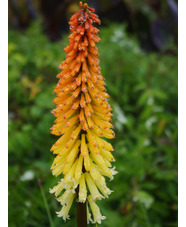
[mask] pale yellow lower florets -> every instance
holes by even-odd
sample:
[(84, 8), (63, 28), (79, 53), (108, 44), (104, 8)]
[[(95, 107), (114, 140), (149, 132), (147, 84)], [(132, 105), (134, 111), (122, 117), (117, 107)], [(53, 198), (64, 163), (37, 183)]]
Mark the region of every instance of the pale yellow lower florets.
[(101, 224), (101, 221), (107, 219), (105, 218), (107, 217), (103, 216), (102, 215), (99, 208), (93, 200), (93, 197), (92, 199), (91, 195), (88, 196), (88, 201), (92, 211), (94, 219), (93, 223), (96, 223)]
[[(91, 222), (100, 224), (105, 218), (101, 213), (99, 208), (96, 203), (96, 201), (108, 197), (112, 192), (106, 185), (105, 176), (109, 177), (111, 181), (117, 172), (110, 162), (115, 161), (111, 153), (112, 147), (105, 141), (98, 137), (97, 137), (89, 129), (87, 135), (83, 134), (79, 140), (77, 137), (77, 135), (79, 128), (74, 129), (69, 129), (74, 131), (70, 133), (73, 133), (72, 139), (68, 142), (68, 146), (64, 146), (60, 143), (60, 149), (54, 149), (57, 154), (58, 151), (59, 155), (55, 159), (51, 168), (54, 175), (57, 176), (63, 172), (64, 177), (59, 181), (57, 185), (50, 189), (50, 193), (54, 193), (58, 201), (62, 204), (62, 209), (57, 213), (59, 217), (63, 217), (65, 221), (69, 218), (69, 211), (70, 209), (76, 194), (78, 195), (77, 201), (81, 203), (87, 203), (87, 223)], [(96, 142), (103, 149), (99, 150), (96, 146)], [(61, 143), (64, 139), (66, 142), (66, 136), (58, 142)], [(88, 205), (90, 208), (91, 212), (93, 215), (93, 221), (89, 210)]]
[(63, 217), (63, 218), (65, 222), (68, 218), (69, 220), (69, 216), (68, 214), (74, 199), (75, 195), (76, 194), (71, 191), (67, 192), (67, 191), (63, 194), (63, 198), (59, 199), (59, 202), (60, 200), (62, 206), (63, 206), (61, 210), (62, 211), (56, 212), (58, 216), (59, 217)]

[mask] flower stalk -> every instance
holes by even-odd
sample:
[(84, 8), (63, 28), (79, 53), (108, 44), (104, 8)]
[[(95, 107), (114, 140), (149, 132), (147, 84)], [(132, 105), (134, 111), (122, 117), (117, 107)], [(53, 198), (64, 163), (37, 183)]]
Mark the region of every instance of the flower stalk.
[[(111, 108), (107, 100), (109, 96), (106, 92), (104, 79), (101, 72), (98, 49), (95, 44), (101, 40), (97, 34), (99, 31), (92, 23), (100, 23), (98, 16), (94, 13), (94, 9), (90, 7), (85, 3), (80, 2), (81, 10), (72, 16), (69, 23), (70, 26), (69, 45), (63, 50), (67, 53), (66, 58), (58, 67), (62, 70), (57, 76), (59, 80), (54, 90), (57, 97), (52, 101), (56, 104), (56, 108), (52, 112), (56, 118), (55, 123), (51, 129), (51, 133), (60, 137), (50, 150), (56, 155), (51, 168), (53, 175), (57, 176), (61, 175), (62, 177), (58, 184), (49, 191), (55, 194), (57, 200), (61, 203), (62, 207), (61, 211), (57, 212), (58, 216), (63, 218), (65, 222), (69, 217), (69, 210), (77, 193), (77, 206), (78, 226), (84, 227), (89, 222), (101, 224), (101, 221), (105, 219), (95, 201), (108, 197), (112, 191), (106, 185), (105, 176), (113, 180), (113, 176), (117, 173), (111, 163), (115, 160), (112, 154), (113, 149), (112, 145), (105, 140), (105, 138), (110, 139), (114, 138), (113, 126), (110, 122), (112, 117)], [(92, 212), (93, 218), (91, 217)]]
[[(76, 205), (77, 203), (77, 227), (87, 227), (87, 206), (86, 202), (82, 203), (77, 201)], [(79, 196), (79, 189), (78, 187), (76, 191), (77, 195), (77, 200)]]

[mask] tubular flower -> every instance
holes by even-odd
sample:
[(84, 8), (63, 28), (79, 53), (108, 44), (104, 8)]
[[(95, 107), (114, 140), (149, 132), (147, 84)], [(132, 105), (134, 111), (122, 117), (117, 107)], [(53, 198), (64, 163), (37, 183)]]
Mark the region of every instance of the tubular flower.
[[(107, 142), (104, 138), (110, 139), (114, 137), (113, 125), (110, 123), (112, 115), (110, 106), (106, 100), (109, 96), (106, 92), (104, 79), (101, 74), (98, 50), (95, 44), (101, 40), (96, 34), (100, 31), (93, 26), (93, 22), (100, 23), (97, 15), (93, 13), (94, 9), (90, 7), (85, 3), (80, 2), (81, 10), (72, 16), (69, 23), (70, 26), (69, 45), (63, 50), (67, 53), (66, 58), (58, 67), (62, 70), (57, 76), (59, 80), (54, 90), (57, 96), (53, 101), (57, 106), (52, 111), (56, 118), (55, 123), (51, 129), (51, 133), (60, 137), (50, 150), (56, 155), (51, 168), (52, 172), (54, 176), (63, 175), (58, 184), (49, 191), (55, 195), (62, 206), (61, 211), (57, 212), (58, 216), (63, 218), (66, 221), (69, 217), (68, 213), (75, 197), (75, 193), (78, 192), (78, 202), (87, 203), (87, 222), (99, 223), (106, 218), (101, 215), (99, 208), (95, 202), (109, 196), (112, 191), (107, 187), (105, 177), (113, 179), (113, 175), (117, 173), (112, 166), (111, 162), (115, 161), (111, 152), (113, 148), (111, 144)], [(92, 221), (91, 212), (94, 216)]]

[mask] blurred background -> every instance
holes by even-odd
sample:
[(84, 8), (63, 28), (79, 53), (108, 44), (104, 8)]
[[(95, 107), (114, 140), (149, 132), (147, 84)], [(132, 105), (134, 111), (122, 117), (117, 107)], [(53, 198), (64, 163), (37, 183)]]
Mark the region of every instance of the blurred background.
[[(173, 0), (88, 0), (89, 5), (95, 8), (102, 22), (99, 26), (101, 41), (98, 45), (102, 71), (107, 83), (107, 89), (110, 96), (109, 101), (113, 109), (113, 123), (115, 127), (116, 138), (111, 141), (115, 149), (114, 155), (116, 159), (115, 163), (118, 173), (113, 181), (108, 181), (108, 186), (114, 191), (109, 198), (98, 202), (102, 212), (107, 218), (100, 226), (107, 227), (170, 227), (177, 226), (177, 72), (177, 28), (178, 18), (177, 1)], [(61, 208), (49, 191), (59, 180), (50, 173), (50, 166), (54, 157), (50, 151), (50, 147), (58, 138), (50, 134), (50, 129), (55, 118), (50, 112), (55, 106), (52, 102), (55, 96), (52, 92), (57, 81), (56, 76), (59, 72), (58, 65), (66, 58), (62, 48), (67, 46), (69, 33), (68, 22), (71, 15), (79, 10), (78, 1), (70, 0), (9, 0), (9, 48), (9, 149), (9, 227), (16, 227), (48, 226), (55, 227), (63, 226), (65, 227), (76, 226), (76, 207), (75, 202), (70, 212), (71, 220), (66, 223), (54, 213)]]

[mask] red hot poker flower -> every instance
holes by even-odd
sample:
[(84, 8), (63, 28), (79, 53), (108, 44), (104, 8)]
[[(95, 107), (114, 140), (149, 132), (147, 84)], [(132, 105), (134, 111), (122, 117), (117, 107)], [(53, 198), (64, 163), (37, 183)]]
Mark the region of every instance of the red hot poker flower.
[[(59, 66), (62, 71), (56, 76), (60, 79), (54, 90), (57, 96), (53, 101), (57, 106), (52, 112), (56, 118), (55, 123), (51, 129), (51, 133), (60, 137), (50, 150), (56, 155), (51, 168), (54, 176), (62, 175), (62, 179), (50, 192), (55, 194), (62, 207), (61, 211), (57, 212), (59, 217), (63, 217), (64, 220), (68, 219), (68, 214), (75, 196), (75, 192), (78, 187), (78, 200), (81, 204), (87, 202), (87, 222), (100, 223), (105, 217), (101, 215), (99, 208), (96, 204), (96, 200), (100, 200), (108, 196), (112, 191), (106, 185), (105, 176), (111, 179), (116, 172), (110, 163), (115, 160), (111, 152), (113, 148), (111, 144), (104, 140), (104, 138), (111, 139), (114, 137), (113, 126), (110, 122), (112, 117), (111, 108), (107, 101), (109, 96), (106, 92), (104, 79), (101, 73), (98, 49), (95, 44), (101, 40), (97, 34), (99, 30), (93, 26), (93, 22), (100, 24), (100, 20), (94, 12), (95, 10), (91, 8), (85, 3), (80, 2), (81, 10), (72, 16), (69, 23), (70, 26), (69, 45), (63, 50), (67, 53), (66, 58)], [(93, 216), (93, 221), (89, 212), (89, 207), (91, 208)]]

